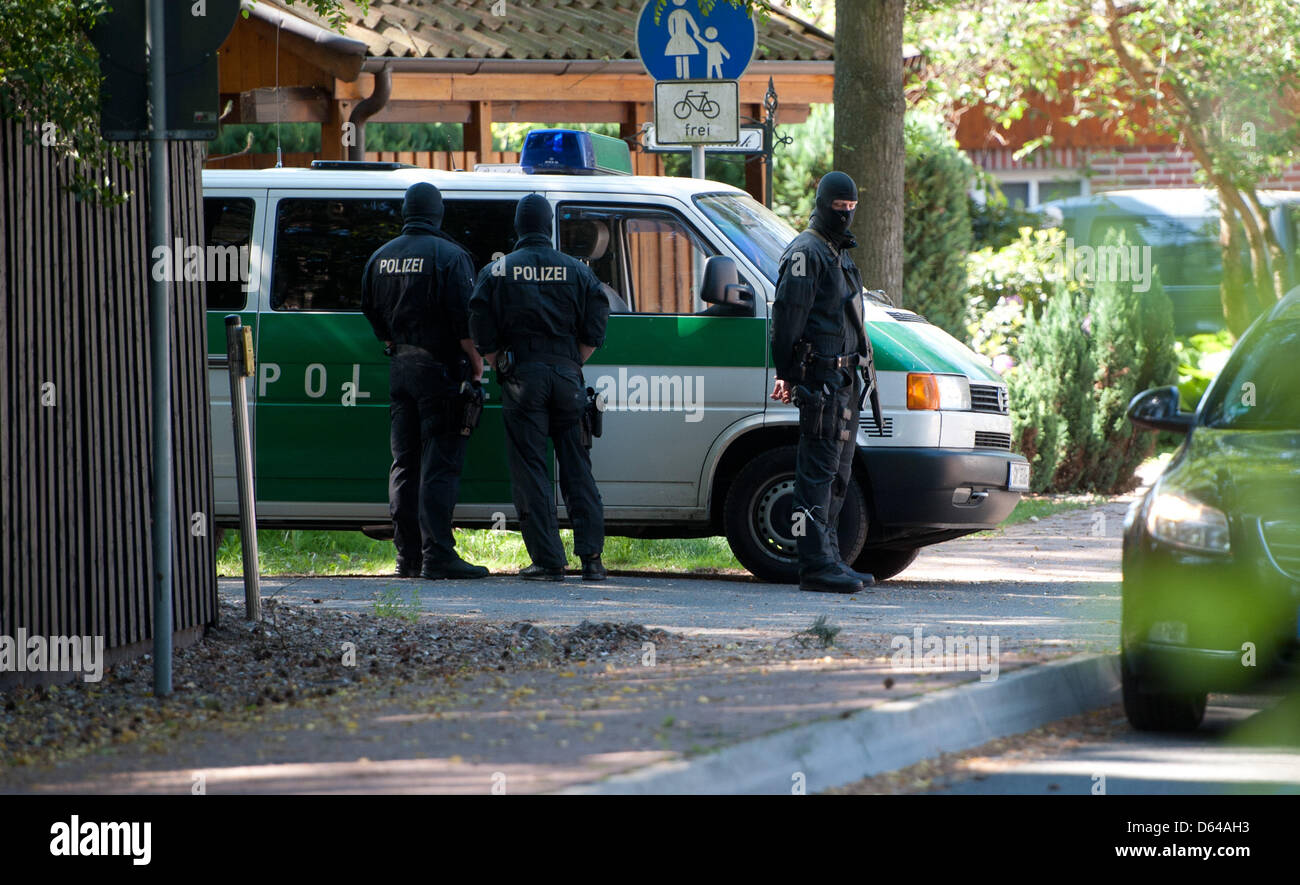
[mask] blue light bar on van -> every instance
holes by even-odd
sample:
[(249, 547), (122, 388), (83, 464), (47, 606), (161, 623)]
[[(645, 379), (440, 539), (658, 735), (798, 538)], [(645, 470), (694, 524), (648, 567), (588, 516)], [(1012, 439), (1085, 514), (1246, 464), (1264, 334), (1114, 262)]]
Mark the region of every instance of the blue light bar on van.
[(620, 139), (579, 130), (543, 129), (529, 133), (524, 142), (519, 162), (525, 174), (562, 174), (581, 175), (614, 174), (630, 175), (632, 171), (629, 146)]

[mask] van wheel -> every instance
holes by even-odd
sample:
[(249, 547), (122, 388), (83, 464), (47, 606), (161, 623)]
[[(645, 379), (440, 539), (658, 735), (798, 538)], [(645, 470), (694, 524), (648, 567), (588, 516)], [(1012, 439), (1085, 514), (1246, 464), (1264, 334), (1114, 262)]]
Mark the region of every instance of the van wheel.
[(1133, 728), (1140, 731), (1165, 732), (1193, 731), (1201, 724), (1206, 710), (1207, 692), (1190, 692), (1180, 693), (1143, 691), (1139, 683), (1138, 674), (1131, 672), (1126, 655), (1121, 654), (1122, 693), (1123, 704), (1127, 719)]
[(864, 549), (852, 565), (855, 570), (873, 575), (877, 582), (889, 579), (904, 571), (917, 557), (920, 548), (898, 550), (890, 549)]
[[(724, 506), (724, 528), (731, 549), (741, 564), (759, 579), (767, 582), (791, 584), (798, 582), (798, 561), (792, 521), (796, 447), (787, 444), (757, 456), (737, 475), (728, 492)], [(866, 537), (867, 527), (865, 499), (858, 481), (853, 477), (847, 490), (839, 524), (840, 549), (847, 562), (858, 556)]]

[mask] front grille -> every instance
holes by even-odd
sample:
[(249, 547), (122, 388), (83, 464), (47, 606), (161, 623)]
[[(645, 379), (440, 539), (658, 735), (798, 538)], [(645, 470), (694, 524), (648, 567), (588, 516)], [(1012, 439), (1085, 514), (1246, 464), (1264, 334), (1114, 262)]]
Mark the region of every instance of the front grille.
[(929, 321), (923, 316), (912, 312), (892, 310), (885, 310), (889, 315), (896, 320), (903, 322), (909, 322), (928, 323)]
[(971, 411), (992, 413), (1004, 415), (1009, 414), (1009, 401), (1006, 387), (1002, 385), (972, 383), (970, 387), (971, 403)]
[(1011, 450), (1011, 435), (1006, 433), (983, 431), (975, 431), (975, 437), (974, 446), (978, 448), (990, 448), (1006, 450)]
[(1261, 529), (1264, 542), (1276, 565), (1291, 579), (1300, 581), (1300, 522), (1277, 520), (1262, 522)]
[(882, 422), (883, 430), (878, 430), (874, 421), (869, 411), (861, 415), (859, 424), (861, 429), (867, 437), (880, 438), (887, 438), (892, 437), (893, 433), (892, 417), (882, 417)]

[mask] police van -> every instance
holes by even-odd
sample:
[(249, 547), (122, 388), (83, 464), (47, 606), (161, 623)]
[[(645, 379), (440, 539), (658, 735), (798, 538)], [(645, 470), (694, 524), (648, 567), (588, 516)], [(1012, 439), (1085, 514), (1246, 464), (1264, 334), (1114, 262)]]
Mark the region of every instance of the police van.
[[(373, 250), (400, 232), (403, 192), (416, 181), (432, 181), (444, 194), (444, 231), (470, 251), (477, 269), (514, 248), (513, 215), (518, 198), (537, 192), (552, 202), (558, 247), (590, 265), (612, 304), (605, 343), (584, 368), (585, 380), (605, 402), (603, 433), (590, 451), (610, 534), (652, 539), (725, 535), (738, 560), (761, 580), (797, 581), (792, 501), (798, 420), (796, 408), (769, 399), (774, 380), (768, 326), (781, 252), (797, 232), (742, 190), (703, 179), (632, 176), (624, 143), (580, 132), (548, 129), (529, 134), (518, 170), (436, 171), (386, 163), (317, 162), (310, 168), (203, 171), (207, 249), (248, 256), (246, 277), (208, 282), (209, 361), (217, 525), (239, 524), (223, 318), (235, 312), (255, 331), (256, 371), (246, 383), (252, 421), (257, 515), (261, 527), (381, 530), (389, 524), (387, 481), (389, 468), (388, 361), (360, 309), (362, 271)], [(841, 518), (841, 551), (854, 567), (883, 579), (905, 570), (921, 547), (998, 525), (1028, 488), (1029, 463), (1012, 451), (1007, 386), (974, 352), (917, 314), (865, 296), (865, 323), (875, 351), (882, 416), (880, 428), (864, 410), (853, 477)], [(485, 380), (487, 407), (469, 445), (454, 519), (462, 527), (497, 528), (515, 525), (500, 409), (501, 393), (489, 368)]]

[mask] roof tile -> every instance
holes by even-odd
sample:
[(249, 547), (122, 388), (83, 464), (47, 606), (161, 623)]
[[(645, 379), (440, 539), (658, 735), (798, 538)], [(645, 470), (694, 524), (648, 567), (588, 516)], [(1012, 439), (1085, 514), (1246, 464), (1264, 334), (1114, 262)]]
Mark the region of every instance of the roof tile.
[[(372, 56), (445, 58), (572, 59), (635, 59), (635, 21), (643, 0), (504, 0), (506, 16), (493, 15), (492, 7), (499, 0), (372, 0), (366, 13), (352, 0), (342, 0), (347, 16), (346, 35), (365, 42)], [(773, 8), (767, 23), (759, 23), (757, 58), (767, 60), (829, 60), (833, 58), (832, 38), (779, 8)], [(300, 17), (320, 23), (316, 15), (305, 12), (303, 2), (290, 5), (283, 0), (262, 0)]]

